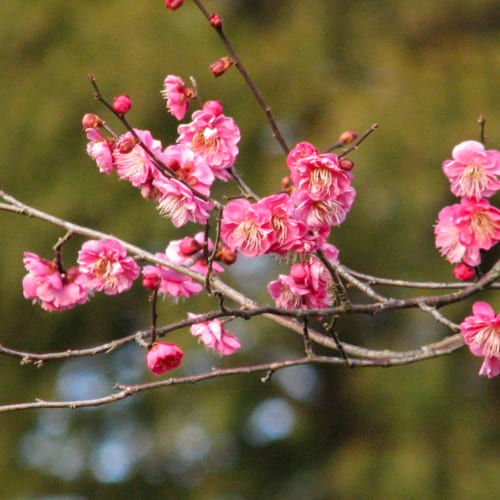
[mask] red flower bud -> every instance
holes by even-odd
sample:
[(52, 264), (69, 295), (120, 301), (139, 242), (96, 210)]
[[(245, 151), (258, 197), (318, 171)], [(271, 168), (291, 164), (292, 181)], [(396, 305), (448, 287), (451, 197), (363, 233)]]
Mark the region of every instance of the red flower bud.
[(103, 122), (101, 118), (95, 114), (87, 113), (82, 118), (82, 125), (84, 129), (91, 128), (97, 128), (103, 125)]
[(115, 96), (113, 103), (113, 108), (116, 112), (120, 114), (124, 114), (128, 112), (131, 108), (132, 104), (131, 103), (130, 97), (127, 95), (120, 95), (116, 97)]
[(177, 346), (175, 344), (159, 342), (154, 344), (149, 350), (146, 357), (147, 365), (151, 372), (157, 375), (160, 375), (179, 366), (181, 363), (183, 356), (183, 351)]
[(130, 153), (137, 143), (135, 139), (136, 138), (130, 137), (123, 139), (119, 142), (117, 147), (119, 152), (123, 154), (127, 154)]
[(354, 162), (347, 158), (339, 158), (339, 166), (342, 170), (347, 171), (351, 171), (354, 166)]
[(217, 14), (212, 14), (210, 17), (210, 23), (213, 27), (217, 28), (222, 26), (223, 22), (223, 20), (221, 16)]
[(184, 0), (165, 0), (165, 4), (167, 8), (171, 10), (175, 10), (183, 5)]
[(226, 72), (234, 63), (234, 62), (231, 58), (226, 56), (210, 64), (210, 70), (212, 74), (216, 77), (220, 76)]
[(225, 264), (230, 265), (236, 262), (238, 256), (237, 251), (233, 250), (228, 247), (224, 246), (220, 250), (218, 258)]
[(193, 238), (191, 237), (184, 237), (179, 244), (179, 249), (181, 253), (185, 256), (190, 256), (202, 249), (202, 245)]
[(142, 280), (142, 285), (147, 289), (152, 291), (158, 289), (158, 286), (159, 288), (161, 282), (161, 278), (158, 274), (154, 273), (145, 273)]
[(476, 273), (474, 269), (463, 262), (454, 267), (453, 273), (455, 277), (456, 278), (461, 281), (470, 281), (474, 278)]

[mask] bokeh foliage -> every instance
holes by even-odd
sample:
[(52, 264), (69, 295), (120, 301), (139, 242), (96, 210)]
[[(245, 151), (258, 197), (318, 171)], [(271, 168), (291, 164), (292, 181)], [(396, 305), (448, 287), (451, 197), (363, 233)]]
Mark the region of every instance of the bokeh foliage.
[[(491, 499), (500, 491), (499, 379), (487, 380), (475, 376), (481, 361), (463, 350), (447, 358), (390, 370), (327, 368), (294, 369), (275, 375), (268, 385), (251, 376), (166, 389), (98, 410), (62, 410), (1, 415), (0, 435), (0, 498), (19, 500), (166, 499), (208, 500), (374, 498)], [(416, 280), (449, 280), (452, 268), (437, 255), (431, 230), (438, 210), (453, 201), (440, 166), (458, 141), (478, 138), (477, 117), (484, 112), (489, 147), (500, 149), (500, 11), (497, 0), (353, 0), (319, 1), (266, 0), (210, 1), (208, 7), (224, 16), (228, 34), (271, 107), (290, 144), (304, 139), (326, 149), (344, 129), (364, 130), (377, 121), (381, 128), (352, 155), (358, 198), (345, 224), (331, 235), (344, 264), (369, 273)], [(260, 111), (236, 71), (214, 80), (207, 65), (226, 53), (218, 39), (189, 0), (177, 13), (166, 12), (162, 1), (105, 0), (8, 2), (0, 3), (1, 188), (37, 207), (64, 218), (114, 234), (153, 251), (162, 251), (171, 237), (182, 236), (128, 185), (99, 174), (87, 155), (79, 118), (86, 112), (106, 113), (93, 99), (87, 75), (93, 72), (107, 96), (128, 92), (135, 104), (129, 116), (135, 127), (149, 129), (166, 145), (176, 140), (176, 121), (166, 113), (159, 91), (166, 73), (196, 77), (203, 99), (219, 99), (240, 126), (243, 138), (237, 168), (259, 195), (272, 194), (287, 171), (285, 162)], [(107, 341), (149, 326), (147, 294), (139, 286), (119, 297), (96, 296), (93, 301), (70, 312), (49, 315), (21, 297), (22, 252), (29, 249), (49, 258), (60, 229), (1, 213), (0, 343), (32, 351), (60, 350)], [(32, 399), (95, 396), (109, 392), (114, 382), (140, 382), (153, 378), (144, 371), (143, 351), (135, 345), (107, 357), (22, 368), (14, 358), (2, 357), (0, 399), (2, 403)], [(301, 340), (262, 320), (234, 323), (245, 349), (231, 359), (219, 359), (204, 351), (185, 330), (171, 335), (187, 352), (181, 375), (219, 366), (284, 358), (300, 353)], [(403, 313), (338, 321), (341, 338), (372, 347), (410, 348), (449, 334), (420, 313)], [(241, 260), (225, 278), (236, 284), (242, 274), (245, 290), (259, 302), (270, 302), (264, 286), (284, 266), (269, 258), (254, 263)], [(160, 305), (160, 322), (166, 323), (215, 306), (213, 300), (200, 298), (174, 305), (167, 300)], [(470, 309), (470, 303), (450, 308), (450, 318), (458, 322)], [(65, 248), (65, 261), (69, 266), (82, 241), (77, 239)], [(484, 293), (499, 310), (499, 296)]]

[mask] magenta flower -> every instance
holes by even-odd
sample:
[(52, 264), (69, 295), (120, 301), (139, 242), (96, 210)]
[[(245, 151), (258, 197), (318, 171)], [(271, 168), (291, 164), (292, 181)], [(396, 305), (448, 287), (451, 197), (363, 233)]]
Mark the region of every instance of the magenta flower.
[(87, 144), (86, 150), (88, 155), (95, 160), (100, 172), (104, 173), (108, 175), (114, 170), (113, 157), (113, 146), (111, 142), (104, 138), (99, 130), (95, 128), (88, 128), (86, 131), (87, 138), (91, 141)]
[[(115, 164), (118, 176), (122, 179), (127, 180), (134, 186), (138, 188), (150, 188), (152, 182), (158, 175), (158, 170), (153, 160), (140, 144), (136, 144), (126, 152), (121, 152), (119, 147), (115, 148), (113, 152)], [(161, 155), (162, 151), (162, 146), (160, 141), (154, 139), (150, 131), (133, 129), (145, 145), (156, 155)], [(119, 142), (128, 143), (136, 141), (131, 132), (128, 132), (121, 136)]]
[(305, 141), (299, 143), (288, 153), (287, 158), (287, 164), (290, 170), (293, 172), (297, 166), (298, 162), (303, 159), (308, 157), (315, 156), (319, 154), (318, 150), (311, 144)]
[(113, 101), (113, 108), (117, 113), (121, 114), (125, 114), (131, 109), (132, 105), (130, 97), (128, 95), (124, 94), (125, 95), (120, 95), (115, 97)]
[(316, 200), (311, 198), (309, 192), (298, 189), (292, 193), (292, 200), (295, 205), (294, 216), (299, 220), (303, 221), (311, 230), (328, 231), (330, 227), (340, 225), (345, 219), (355, 199), (356, 192), (353, 187), (349, 187), (337, 196), (331, 199), (324, 199)]
[(177, 345), (170, 343), (157, 342), (150, 348), (146, 356), (147, 365), (150, 371), (155, 375), (159, 375), (176, 368), (181, 364), (184, 353)]
[(461, 203), (443, 208), (438, 215), (438, 221), (434, 230), (436, 238), (436, 246), (445, 257), (452, 263), (464, 262), (470, 266), (474, 267), (480, 264), (481, 260), (480, 250), (488, 250), (500, 240), (500, 210), (490, 205), (488, 201), (484, 199), (477, 201), (471, 198), (462, 198)]
[[(312, 258), (304, 263), (295, 264), (291, 267), (289, 275), (280, 275), (278, 279), (270, 283), (267, 288), (269, 293), (275, 300), (277, 306), (287, 309), (307, 308), (320, 309), (332, 306), (332, 299), (329, 292), (329, 288), (331, 285), (331, 278), (325, 266), (318, 259)], [(332, 248), (325, 249), (331, 256), (336, 258), (333, 245)]]
[[(203, 290), (203, 286), (195, 281), (190, 277), (166, 267), (158, 265), (155, 266), (149, 265), (144, 267), (142, 271), (144, 276), (143, 283), (147, 288), (149, 284), (155, 284), (159, 292), (174, 297), (189, 297), (198, 294)], [(156, 256), (164, 259), (169, 260), (165, 254), (157, 253)]]
[(473, 315), (466, 317), (460, 326), (462, 335), (472, 354), (484, 357), (483, 363), (478, 375), (485, 375), (490, 378), (500, 374), (500, 315), (495, 315), (493, 308), (487, 303), (479, 301), (475, 303), (472, 308)]
[(213, 204), (198, 197), (186, 186), (177, 180), (160, 177), (153, 181), (153, 187), (159, 192), (158, 207), (161, 215), (170, 217), (175, 227), (180, 227), (184, 225), (189, 221), (202, 224), (206, 223), (209, 217), (209, 211), (213, 209)]
[(224, 242), (233, 250), (238, 250), (244, 255), (248, 257), (252, 257), (264, 254), (270, 249), (274, 241), (274, 231), (271, 221), (272, 214), (268, 208), (259, 204), (252, 204), (246, 200), (242, 199), (238, 199), (229, 202), (224, 209), (221, 227), (221, 236)]
[(167, 75), (164, 81), (164, 90), (161, 91), (162, 96), (166, 99), (166, 106), (168, 110), (173, 116), (179, 120), (183, 119), (189, 107), (190, 99), (194, 94), (193, 90), (188, 87), (180, 77), (173, 75)]
[[(217, 319), (216, 319), (193, 324), (190, 328), (192, 335), (197, 336), (207, 347), (212, 349), (223, 355), (230, 355), (240, 349), (241, 345), (237, 337), (227, 331), (223, 323)], [(199, 316), (188, 312), (188, 318), (192, 319)]]
[(493, 150), (485, 150), (484, 145), (478, 141), (468, 140), (461, 143), (455, 146), (452, 152), (452, 160), (446, 160), (443, 164), (443, 170), (445, 174), (451, 182), (451, 190), (453, 194), (459, 197), (466, 197), (478, 199), (482, 198), (489, 197), (500, 189), (500, 183), (497, 176), (500, 175), (500, 152)]
[(214, 173), (202, 156), (196, 154), (184, 144), (170, 145), (164, 150), (159, 159), (176, 174), (178, 178), (184, 181), (194, 190), (206, 196), (210, 196), (210, 189), (215, 179)]
[(186, 145), (195, 153), (202, 156), (213, 171), (216, 177), (225, 181), (231, 179), (231, 175), (228, 170), (234, 163), (239, 151), (237, 145), (240, 139), (240, 131), (233, 119), (222, 114), (222, 105), (216, 101), (207, 101), (201, 110), (194, 112), (192, 116), (193, 121), (188, 124), (180, 125), (178, 129), (179, 137), (177, 142)]
[(50, 311), (58, 311), (72, 308), (77, 304), (84, 304), (88, 299), (87, 289), (80, 282), (80, 273), (77, 267), (73, 267), (63, 274), (59, 270), (55, 261), (50, 261), (42, 258), (36, 254), (29, 252), (25, 252), (23, 261), (28, 273), (24, 278), (22, 284), (25, 298), (40, 302), (43, 309)]
[(82, 282), (87, 288), (99, 291), (103, 291), (108, 295), (114, 295), (130, 289), (134, 281), (140, 274), (140, 268), (133, 258), (127, 255), (127, 251), (117, 240), (111, 239), (103, 239), (101, 240), (91, 240), (84, 243), (78, 255), (78, 265), (79, 263)]

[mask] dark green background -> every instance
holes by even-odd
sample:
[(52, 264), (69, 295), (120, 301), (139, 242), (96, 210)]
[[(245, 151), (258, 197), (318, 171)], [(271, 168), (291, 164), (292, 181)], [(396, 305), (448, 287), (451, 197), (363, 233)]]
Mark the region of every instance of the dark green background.
[[(464, 349), (451, 356), (408, 367), (388, 369), (305, 368), (280, 373), (264, 386), (256, 375), (160, 390), (100, 409), (37, 411), (0, 415), (0, 498), (12, 500), (170, 499), (209, 500), (285, 499), (493, 499), (500, 490), (499, 378), (489, 380), (476, 376), (481, 362)], [(412, 280), (451, 280), (451, 269), (434, 248), (432, 229), (439, 208), (454, 201), (440, 166), (458, 141), (479, 138), (478, 115), (484, 112), (489, 147), (500, 148), (500, 8), (497, 0), (347, 1), (237, 0), (207, 2), (208, 8), (223, 15), (228, 34), (271, 107), (290, 144), (306, 139), (324, 150), (346, 129), (364, 130), (377, 121), (381, 127), (352, 156), (358, 197), (344, 225), (331, 233), (343, 263), (366, 273)], [(80, 119), (85, 112), (100, 112), (120, 132), (120, 128), (93, 99), (87, 75), (93, 73), (108, 97), (127, 92), (134, 102), (129, 117), (135, 127), (149, 129), (166, 145), (175, 141), (177, 122), (166, 112), (159, 91), (167, 73), (196, 78), (203, 99), (219, 99), (241, 127), (242, 139), (237, 169), (260, 196), (273, 193), (288, 169), (261, 113), (236, 70), (214, 80), (207, 66), (227, 52), (190, 0), (177, 12), (166, 11), (163, 1), (99, 0), (75, 1), (10, 0), (0, 3), (0, 166), (0, 187), (29, 204), (75, 222), (108, 232), (154, 251), (163, 251), (169, 240), (197, 230), (193, 225), (178, 232), (127, 184), (100, 174), (86, 154)], [(34, 251), (48, 258), (62, 230), (5, 213), (0, 214), (0, 343), (11, 347), (41, 352), (95, 345), (149, 326), (147, 294), (139, 286), (119, 297), (97, 296), (89, 303), (68, 312), (48, 314), (22, 297), (22, 251)], [(1, 357), (0, 403), (107, 395), (116, 381), (138, 383), (155, 379), (144, 369), (144, 352), (135, 344), (110, 356), (48, 364), (40, 369), (20, 365), (15, 358)], [(226, 360), (211, 356), (184, 330), (169, 337), (187, 352), (178, 374), (197, 373), (215, 366), (260, 362), (300, 355), (301, 339), (263, 320), (231, 324), (243, 342), (242, 352)], [(343, 339), (369, 347), (412, 348), (450, 333), (422, 314), (405, 312), (339, 321), (339, 333)], [(271, 302), (264, 285), (286, 267), (266, 258), (251, 263), (241, 261), (224, 277), (264, 304)], [(215, 307), (213, 300), (193, 298), (177, 305), (168, 300), (160, 304), (160, 324)], [(473, 301), (446, 309), (449, 318), (460, 323)], [(83, 240), (77, 238), (64, 248), (65, 264), (71, 265)], [(484, 293), (496, 309), (500, 309), (498, 296)], [(384, 291), (393, 296), (405, 295), (401, 290)]]

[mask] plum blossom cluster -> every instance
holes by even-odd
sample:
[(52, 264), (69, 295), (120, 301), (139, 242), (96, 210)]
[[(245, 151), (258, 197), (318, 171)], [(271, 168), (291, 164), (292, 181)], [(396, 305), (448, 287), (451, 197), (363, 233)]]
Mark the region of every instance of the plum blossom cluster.
[(72, 308), (76, 305), (86, 303), (90, 294), (95, 291), (102, 291), (109, 295), (114, 295), (130, 289), (134, 281), (140, 275), (140, 267), (117, 240), (111, 239), (93, 240), (85, 242), (78, 254), (78, 266), (73, 266), (67, 271), (63, 269), (60, 259), (48, 260), (30, 252), (25, 252), (23, 261), (28, 273), (23, 280), (23, 291), (25, 298), (40, 302), (42, 308), (49, 311), (59, 311)]
[[(233, 119), (224, 115), (222, 105), (217, 101), (207, 101), (200, 110), (194, 112), (190, 123), (179, 125), (178, 130), (179, 136), (175, 144), (164, 148), (159, 140), (154, 139), (150, 131), (133, 129), (120, 136), (105, 137), (101, 130), (105, 125), (96, 115), (85, 115), (82, 122), (88, 138), (87, 153), (95, 160), (100, 171), (108, 175), (114, 171), (120, 179), (127, 181), (140, 190), (143, 197), (157, 202), (160, 214), (170, 218), (175, 227), (180, 227), (190, 222), (205, 224), (214, 206), (210, 199), (211, 188), (216, 178), (227, 181), (232, 178), (231, 170), (239, 151), (237, 145), (240, 139), (240, 131)], [(163, 94), (166, 99), (168, 109), (177, 118), (183, 118), (194, 91), (186, 86), (179, 77), (170, 75), (165, 78)]]
[(491, 197), (500, 187), (500, 152), (493, 150), (486, 150), (483, 144), (477, 141), (467, 140), (455, 146), (452, 152), (452, 159), (446, 160), (443, 164), (443, 171), (450, 181), (452, 193), (461, 198), (459, 203), (445, 207), (438, 213), (438, 221), (434, 229), (436, 245), (442, 255), (446, 257), (450, 263), (457, 264), (454, 271), (456, 278), (464, 280), (472, 279), (475, 275), (474, 269), (481, 263), (481, 251), (487, 251), (500, 241), (500, 210), (490, 204), (487, 198)]
[[(500, 189), (500, 152), (495, 150), (486, 150), (483, 144), (469, 139), (454, 146), (451, 159), (444, 161), (442, 168), (450, 183), (451, 192), (456, 196), (461, 197), (460, 203), (445, 207), (438, 213), (438, 221), (435, 227), (436, 246), (449, 262), (455, 264), (454, 275), (459, 280), (472, 280), (476, 274), (475, 268), (481, 264), (481, 252), (489, 250), (500, 241), (500, 210), (490, 204), (488, 199)], [(476, 302), (472, 307), (473, 315), (466, 317), (460, 325), (461, 333), (472, 354), (485, 357), (478, 374), (492, 377), (500, 374), (500, 315), (495, 315), (493, 308), (485, 302)]]

